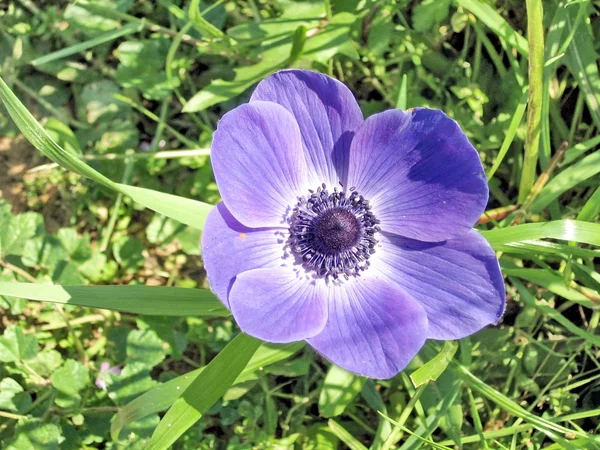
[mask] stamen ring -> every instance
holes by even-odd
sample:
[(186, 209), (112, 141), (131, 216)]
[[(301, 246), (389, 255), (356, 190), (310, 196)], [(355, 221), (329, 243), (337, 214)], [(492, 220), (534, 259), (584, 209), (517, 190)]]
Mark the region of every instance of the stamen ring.
[(289, 243), (292, 252), (307, 271), (314, 271), (317, 275), (337, 279), (341, 276), (347, 279), (351, 276), (357, 276), (369, 267), (369, 258), (375, 251), (376, 243), (375, 234), (380, 231), (379, 222), (372, 212), (370, 203), (352, 187), (349, 195), (336, 187), (331, 194), (324, 183), (315, 191), (309, 190), (310, 195), (298, 198), (298, 204), (294, 207), (290, 220), (290, 234)]

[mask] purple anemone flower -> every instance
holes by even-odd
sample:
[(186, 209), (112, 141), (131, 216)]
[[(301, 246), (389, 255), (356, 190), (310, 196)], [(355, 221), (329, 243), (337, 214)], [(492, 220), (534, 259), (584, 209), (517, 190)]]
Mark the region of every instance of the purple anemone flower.
[(412, 360), (427, 339), (447, 340), (463, 338), (500, 319), (505, 305), (504, 284), (496, 256), (486, 240), (472, 228), (488, 203), (488, 186), (478, 154), (456, 122), (440, 111), (422, 108), (406, 111), (390, 110), (365, 119), (350, 90), (337, 80), (312, 71), (288, 70), (273, 74), (258, 84), (249, 102), (224, 115), (214, 134), (211, 159), (222, 200), (209, 214), (202, 239), (203, 258), (211, 288), (232, 313), (242, 331), (268, 342), (281, 343), (305, 340), (322, 356), (353, 373), (375, 378), (392, 378)]

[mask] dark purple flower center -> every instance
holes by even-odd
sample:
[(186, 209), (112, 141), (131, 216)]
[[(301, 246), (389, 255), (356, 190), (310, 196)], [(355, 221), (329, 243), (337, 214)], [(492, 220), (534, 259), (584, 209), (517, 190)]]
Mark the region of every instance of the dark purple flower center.
[(334, 278), (356, 276), (368, 268), (370, 255), (374, 253), (377, 241), (374, 236), (379, 230), (379, 222), (372, 213), (369, 202), (351, 187), (350, 194), (335, 188), (331, 194), (324, 184), (315, 191), (310, 190), (310, 196), (301, 197), (293, 210), (290, 223), (290, 246), (293, 253), (307, 270), (311, 270), (322, 276), (330, 276)]
[(336, 207), (325, 212), (315, 219), (314, 224), (315, 239), (326, 252), (331, 253), (339, 252), (350, 248), (356, 244), (360, 235), (360, 223), (353, 213), (344, 208)]

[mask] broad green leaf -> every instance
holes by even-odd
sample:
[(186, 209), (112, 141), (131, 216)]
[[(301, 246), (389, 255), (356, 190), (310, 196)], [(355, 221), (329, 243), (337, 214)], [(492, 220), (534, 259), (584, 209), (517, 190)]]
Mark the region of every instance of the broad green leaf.
[(23, 387), (18, 382), (11, 378), (5, 378), (0, 381), (0, 409), (18, 413), (30, 406), (32, 401), (30, 395), (24, 391)]
[(127, 347), (126, 351), (129, 363), (137, 362), (149, 368), (151, 368), (163, 361), (167, 353), (164, 347), (164, 341), (150, 328), (145, 330), (135, 330), (129, 333), (127, 337)]
[[(20, 360), (26, 361), (35, 358), (38, 352), (38, 342), (36, 336), (32, 334), (25, 334), (22, 328), (18, 327), (17, 325), (11, 324), (5, 329), (3, 334), (0, 338), (0, 361), (5, 362), (12, 362)], [(2, 283), (5, 284), (16, 284), (14, 283)]]
[[(115, 101), (114, 96), (121, 92), (119, 86), (111, 80), (103, 79), (96, 81), (92, 81), (84, 86), (77, 98), (76, 107), (76, 114), (82, 122), (101, 128), (103, 124), (112, 122), (132, 126), (128, 121), (128, 117), (131, 112), (130, 106), (119, 100)], [(100, 136), (101, 134), (92, 136)]]
[(92, 257), (92, 248), (90, 242), (90, 235), (79, 236), (74, 228), (61, 228), (56, 235), (62, 246), (65, 250), (71, 260), (80, 261), (85, 261)]
[(43, 301), (62, 304), (68, 304), (148, 315), (181, 316), (226, 316), (230, 313), (210, 291), (201, 289), (192, 289), (152, 286), (63, 286), (10, 282), (0, 282), (0, 295), (26, 298), (30, 300)]
[(306, 434), (306, 442), (302, 447), (303, 450), (337, 450), (339, 445), (339, 440), (327, 426), (318, 423), (309, 427)]
[(81, 399), (79, 392), (90, 384), (89, 373), (89, 369), (80, 362), (75, 360), (70, 359), (60, 368), (53, 373), (51, 377), (52, 385), (59, 392), (55, 399), (56, 404), (61, 407), (67, 409), (73, 409), (79, 406)]
[(326, 375), (323, 386), (320, 393), (318, 406), (320, 414), (326, 417), (334, 417), (343, 413), (346, 408), (362, 390), (366, 379), (355, 375), (335, 365), (332, 365)]
[(283, 13), (275, 19), (268, 19), (253, 23), (242, 23), (228, 28), (226, 33), (230, 36), (238, 40), (260, 39), (263, 40), (271, 40), (292, 32), (302, 25), (308, 29), (317, 28), (322, 21), (325, 14), (325, 7), (323, 2), (301, 2), (286, 0), (281, 0), (277, 2), (283, 9)]
[[(146, 228), (146, 237), (149, 242), (157, 246), (161, 246), (169, 243), (183, 231), (187, 228), (179, 223), (156, 213)], [(195, 244), (197, 245), (200, 240), (199, 235)]]
[[(201, 368), (171, 380), (151, 390), (120, 409), (114, 418), (111, 428), (111, 433), (113, 440), (118, 441), (122, 429), (129, 424), (151, 414), (157, 413), (167, 409), (176, 401), (205, 368)], [(258, 349), (246, 367), (239, 376), (235, 383), (243, 381), (249, 375), (266, 366), (289, 358), (303, 347), (304, 343), (300, 342), (291, 344), (282, 345), (264, 344)]]
[(13, 216), (3, 208), (0, 211), (0, 258), (4, 258), (9, 255), (21, 255), (28, 241), (35, 236), (39, 221), (39, 215), (35, 213), (26, 213), (15, 216)]
[(79, 392), (89, 385), (89, 372), (88, 368), (78, 361), (70, 359), (60, 368), (53, 373), (51, 379), (54, 387), (61, 392), (68, 394), (73, 394)]
[(14, 432), (14, 438), (3, 443), (4, 445), (3, 449), (8, 450), (31, 450), (35, 449), (52, 450), (59, 450), (59, 439), (61, 436), (61, 429), (55, 424), (45, 422), (35, 419), (19, 422), (16, 426)]
[(448, 17), (450, 9), (451, 0), (425, 0), (415, 5), (413, 12), (412, 19), (413, 23), (413, 27), (416, 31), (423, 32), (428, 30), (441, 23)]
[(529, 52), (527, 40), (513, 29), (492, 6), (479, 0), (457, 0), (459, 5), (468, 10), (486, 25), (504, 42), (509, 46), (514, 48), (522, 55), (526, 57)]
[(83, 161), (61, 147), (53, 141), (45, 130), (19, 100), (0, 77), (0, 97), (18, 127), (29, 141), (41, 152), (53, 161), (67, 169), (79, 174), (118, 192), (123, 193), (142, 205), (190, 226), (201, 229), (212, 206), (204, 203), (147, 189), (124, 185), (112, 181), (92, 168)]
[(125, 269), (130, 272), (134, 272), (140, 268), (145, 263), (145, 258), (142, 253), (145, 249), (144, 244), (138, 239), (127, 236), (123, 236), (113, 242), (112, 249), (113, 255), (119, 264)]
[(243, 333), (232, 340), (205, 368), (194, 380), (164, 416), (153, 434), (151, 442), (146, 450), (157, 450), (168, 449), (186, 431), (199, 420), (204, 413), (224, 394), (242, 372), (262, 342)]
[(35, 359), (28, 361), (29, 366), (33, 368), (38, 374), (44, 377), (48, 377), (57, 369), (63, 364), (63, 359), (61, 354), (56, 350), (48, 348), (38, 353)]
[[(82, 2), (70, 3), (66, 8), (64, 14), (64, 18), (68, 20), (70, 25), (75, 27), (87, 35), (95, 36), (101, 36), (103, 32), (108, 32), (119, 27), (119, 23), (110, 16), (102, 16), (89, 6), (96, 4), (99, 6), (102, 2), (91, 1), (93, 2), (81, 1)], [(104, 1), (107, 5), (107, 9), (112, 9), (116, 6), (114, 2)]]
[(227, 34), (232, 37), (238, 40), (263, 39), (271, 39), (281, 37), (294, 31), (303, 26), (310, 29), (318, 26), (320, 20), (318, 17), (310, 18), (295, 17), (290, 19), (270, 19), (255, 23), (244, 23), (231, 27), (227, 29)]
[(359, 59), (358, 54), (350, 38), (350, 31), (357, 18), (354, 14), (343, 12), (333, 16), (326, 28), (315, 35), (306, 39), (303, 49), (302, 57), (307, 59), (326, 64), (337, 54), (342, 54), (352, 59)]
[[(156, 387), (157, 383), (150, 375), (152, 368), (143, 363), (137, 362), (133, 362), (125, 365), (125, 366), (119, 375), (109, 375), (109, 379), (113, 382), (108, 387), (109, 397), (113, 399), (118, 405), (126, 404), (142, 395), (144, 395), (152, 389)], [(151, 414), (150, 412), (143, 417), (145, 417)]]
[(576, 242), (600, 246), (600, 224), (580, 221), (568, 220), (555, 221), (540, 223), (532, 223), (504, 228), (498, 228), (488, 231), (482, 231), (481, 233), (493, 247), (512, 243), (532, 240), (549, 238)]
[(165, 59), (169, 46), (168, 40), (163, 38), (156, 38), (143, 40), (129, 40), (120, 44), (115, 53), (120, 62), (115, 74), (115, 78), (123, 88), (137, 88), (144, 97), (153, 100), (164, 98), (175, 88), (179, 85), (179, 77), (167, 78), (165, 70)]
[[(186, 104), (182, 111), (187, 113), (196, 112), (238, 96), (255, 84), (272, 73), (289, 65), (290, 59), (294, 57), (293, 38), (295, 30), (303, 24), (296, 23), (295, 27), (290, 30), (289, 34), (274, 42), (261, 54), (261, 63), (234, 69), (235, 75), (234, 80), (228, 81), (220, 79), (214, 80), (207, 86), (194, 95)], [(322, 62), (329, 61), (332, 56), (338, 53), (343, 53), (350, 57), (356, 57), (356, 52), (350, 43), (348, 37), (351, 25), (356, 21), (356, 16), (349, 13), (340, 13), (335, 16), (326, 28), (303, 42), (302, 53), (303, 57)]]
[(290, 55), (292, 47), (291, 39), (285, 38), (281, 43), (268, 50), (263, 53), (263, 58), (260, 63), (235, 69), (235, 76), (232, 81), (228, 81), (221, 79), (214, 80), (207, 86), (194, 95), (185, 105), (182, 110), (185, 113), (189, 113), (201, 111), (211, 106), (236, 97), (244, 92), (253, 85), (277, 70), (283, 68)]
[(62, 261), (56, 265), (51, 275), (52, 280), (58, 285), (82, 285), (85, 281), (79, 273), (77, 265), (71, 262), (66, 261)]
[(410, 375), (411, 380), (414, 386), (418, 387), (428, 382), (437, 380), (446, 369), (452, 359), (458, 348), (458, 344), (454, 341), (446, 341), (441, 351), (434, 357)]
[(78, 266), (79, 272), (86, 278), (93, 283), (99, 283), (102, 281), (109, 281), (113, 280), (119, 267), (114, 260), (107, 261), (107, 256), (103, 253), (96, 253), (88, 260)]

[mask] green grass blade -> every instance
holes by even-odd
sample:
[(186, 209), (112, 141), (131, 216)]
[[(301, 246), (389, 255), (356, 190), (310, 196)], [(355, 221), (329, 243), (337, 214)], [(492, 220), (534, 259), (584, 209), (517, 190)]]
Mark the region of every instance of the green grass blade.
[(592, 149), (596, 148), (600, 143), (600, 135), (593, 138), (577, 144), (572, 147), (568, 148), (565, 152), (563, 163), (564, 165), (569, 164), (582, 156), (587, 152)]
[(495, 246), (496, 250), (515, 255), (518, 255), (522, 258), (527, 258), (534, 259), (540, 257), (540, 255), (556, 255), (565, 258), (572, 256), (590, 258), (600, 258), (600, 249), (592, 249), (582, 248), (575, 246), (540, 240), (531, 240), (503, 245)]
[[(449, 447), (442, 446), (433, 442), (429, 438), (439, 426), (441, 419), (449, 413), (449, 410), (455, 402), (461, 390), (463, 384), (460, 379), (456, 379), (452, 382), (452, 386), (449, 390), (438, 403), (431, 414), (425, 419), (424, 423), (417, 428), (414, 433), (409, 430), (405, 429), (411, 435), (399, 448), (399, 450), (416, 450), (420, 448), (422, 443), (430, 443), (431, 447), (440, 449), (449, 450)], [(459, 347), (454, 341), (455, 348)]]
[(539, 417), (529, 412), (507, 397), (483, 381), (478, 378), (465, 367), (454, 359), (451, 364), (458, 376), (465, 381), (470, 388), (477, 391), (489, 400), (491, 400), (508, 413), (525, 421), (532, 424), (540, 431), (547, 435), (552, 439), (558, 439), (556, 433), (587, 438), (587, 435), (578, 431), (566, 428), (541, 417)]
[(201, 417), (227, 390), (244, 369), (262, 342), (243, 333), (235, 338), (216, 356), (194, 380), (168, 411), (155, 430), (147, 450), (162, 450), (167, 449)]
[(531, 212), (536, 213), (540, 213), (552, 202), (565, 192), (582, 182), (591, 178), (600, 173), (600, 151), (596, 151), (566, 169), (554, 177), (543, 189), (533, 202), (530, 208)]
[(540, 166), (545, 170), (550, 162), (551, 156), (550, 121), (550, 83), (559, 61), (553, 61), (558, 54), (562, 41), (563, 34), (566, 27), (566, 22), (564, 18), (564, 5), (561, 4), (555, 11), (546, 36), (546, 62), (544, 67), (543, 84), (542, 116), (541, 131)]
[(175, 129), (166, 123), (158, 116), (148, 109), (139, 103), (124, 95), (118, 94), (113, 94), (113, 98), (119, 101), (127, 104), (133, 108), (146, 116), (158, 124), (163, 124), (165, 129), (176, 138), (183, 144), (188, 147), (193, 148), (197, 148), (197, 143), (180, 133)]
[(580, 337), (588, 342), (600, 347), (600, 337), (588, 332), (574, 324), (559, 312), (550, 306), (535, 298), (520, 281), (511, 277), (510, 280), (512, 284), (516, 287), (520, 295), (521, 300), (528, 306), (532, 306), (542, 313), (545, 316), (557, 322), (574, 335)]
[(549, 291), (566, 299), (586, 307), (591, 308), (597, 306), (590, 299), (578, 291), (566, 285), (563, 276), (555, 274), (544, 269), (514, 268), (509, 268), (503, 267), (503, 273), (506, 275), (520, 278), (543, 287)]
[(540, 146), (543, 94), (544, 54), (544, 34), (542, 0), (527, 0), (528, 39), (529, 45), (529, 89), (528, 112), (526, 144), (518, 198), (518, 203), (523, 204), (527, 198), (533, 186), (536, 176), (537, 163)]
[(487, 176), (488, 181), (492, 178), (504, 159), (514, 139), (518, 128), (521, 124), (526, 109), (528, 98), (528, 90), (526, 88), (514, 113), (503, 141), (497, 157), (493, 165), (488, 171)]
[[(205, 368), (201, 368), (180, 376), (160, 385), (138, 397), (119, 410), (111, 423), (111, 435), (114, 441), (118, 441), (121, 430), (129, 424), (148, 416), (168, 409), (183, 393)], [(269, 365), (289, 358), (303, 348), (305, 344), (300, 342), (282, 345), (263, 344), (252, 357), (248, 364), (238, 377), (234, 384), (245, 377)]]
[(205, 19), (200, 11), (200, 0), (191, 0), (188, 15), (190, 20), (193, 24), (196, 29), (205, 36), (213, 38), (224, 39), (226, 42), (228, 38), (223, 31), (216, 27)]
[(377, 430), (369, 450), (380, 450), (387, 437), (388, 437), (392, 430), (390, 422), (382, 417), (382, 415), (388, 416), (388, 412), (385, 404), (373, 380), (367, 380), (361, 392), (361, 395), (374, 412), (378, 412), (380, 416)]
[(408, 78), (406, 74), (403, 74), (399, 90), (396, 104), (396, 108), (402, 110), (406, 110), (408, 102)]
[(566, 58), (567, 66), (577, 81), (581, 90), (585, 95), (585, 100), (595, 125), (600, 129), (600, 77), (597, 64), (598, 56), (594, 48), (594, 44), (595, 40), (589, 24), (584, 20), (577, 26), (577, 16), (579, 11), (575, 8), (569, 8), (565, 15), (567, 22), (567, 27), (571, 30), (575, 27), (577, 27), (570, 46), (567, 50)]
[(49, 158), (67, 169), (93, 180), (112, 189), (117, 190), (115, 183), (93, 169), (85, 163), (70, 153), (64, 150), (50, 138), (46, 131), (20, 101), (0, 77), (0, 96), (4, 104), (17, 126), (33, 146)]
[(522, 56), (528, 56), (529, 51), (527, 40), (513, 29), (494, 8), (479, 0), (457, 0), (459, 5), (468, 10), (486, 25), (506, 43), (510, 47), (514, 47)]
[(191, 289), (155, 286), (65, 286), (12, 282), (0, 282), (0, 296), (23, 298), (31, 300), (112, 310), (138, 314), (168, 316), (228, 316), (229, 312), (216, 297), (210, 291), (202, 289)]
[(214, 206), (205, 203), (174, 195), (139, 187), (130, 186), (117, 183), (119, 191), (128, 196), (138, 203), (146, 207), (166, 216), (197, 229), (202, 230), (208, 214)]
[(51, 138), (46, 131), (20, 101), (0, 77), (0, 97), (17, 126), (29, 141), (42, 153), (53, 161), (65, 168), (79, 174), (118, 192), (123, 193), (144, 206), (195, 228), (202, 229), (206, 218), (212, 206), (201, 202), (151, 190), (124, 185), (114, 182), (95, 170), (73, 154), (66, 151), (55, 142)]
[(518, 242), (547, 238), (579, 242), (593, 245), (600, 246), (600, 224), (580, 221), (568, 220), (561, 220), (549, 222), (525, 224), (506, 228), (499, 228), (488, 231), (482, 231), (481, 233), (493, 247)]
[(37, 58), (31, 61), (30, 64), (34, 66), (39, 66), (46, 63), (64, 58), (72, 55), (77, 54), (89, 49), (107, 42), (110, 42), (121, 37), (141, 31), (144, 27), (142, 25), (133, 23), (135, 24), (129, 24), (121, 28), (104, 33), (92, 39), (87, 40)]
[(360, 442), (349, 432), (342, 426), (332, 419), (329, 419), (328, 424), (330, 430), (351, 450), (367, 450), (367, 448)]
[(588, 200), (577, 216), (577, 220), (584, 221), (593, 221), (600, 212), (600, 188), (599, 186)]

